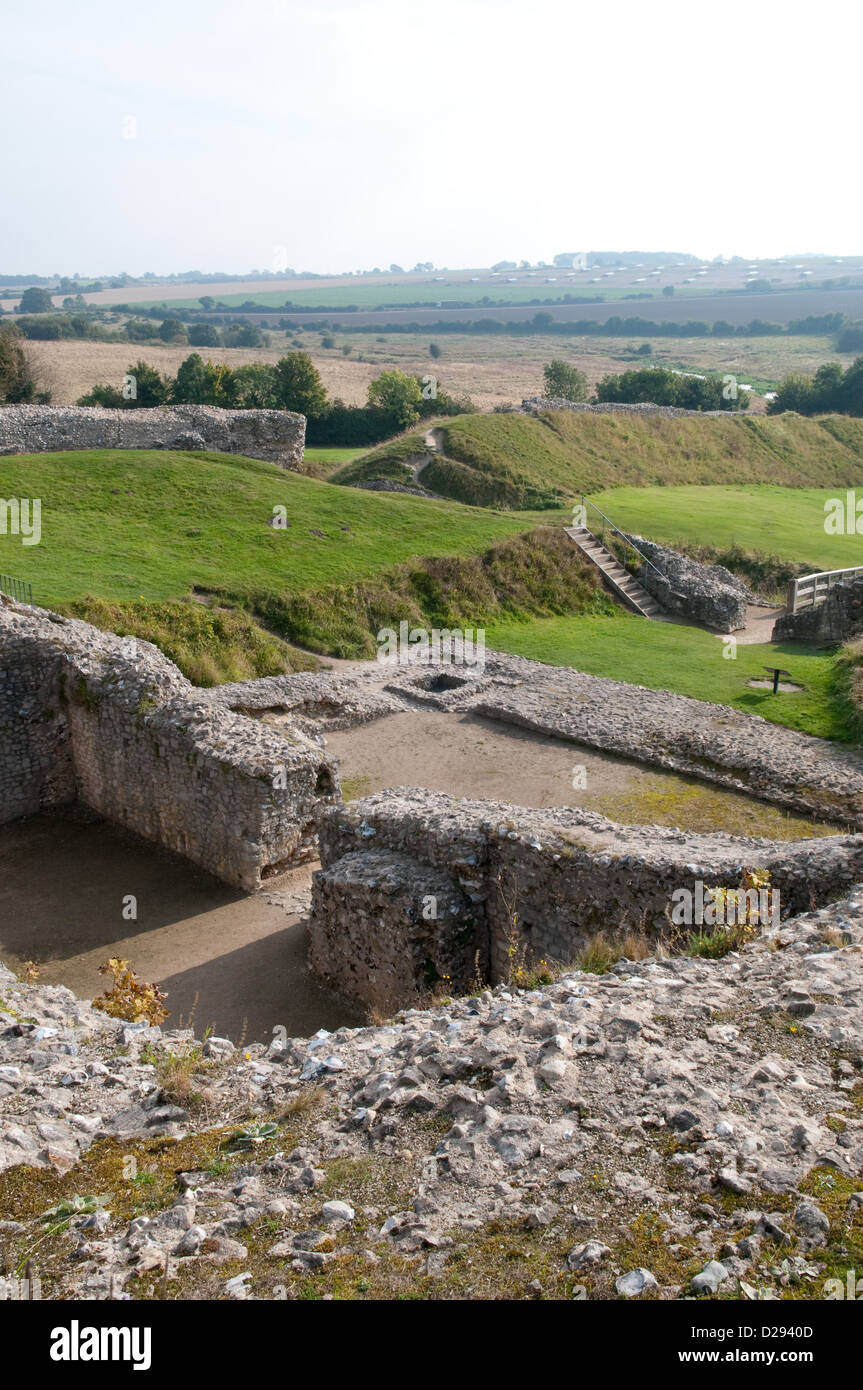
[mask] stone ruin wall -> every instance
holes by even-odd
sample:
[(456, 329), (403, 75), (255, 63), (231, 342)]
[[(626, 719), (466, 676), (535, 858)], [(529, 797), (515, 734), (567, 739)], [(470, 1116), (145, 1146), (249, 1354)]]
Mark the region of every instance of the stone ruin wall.
[(89, 407), (14, 405), (0, 407), (0, 456), (84, 449), (151, 449), (204, 450), (237, 454), (274, 463), (285, 470), (296, 470), (303, 460), (306, 423), (304, 415), (278, 410), (228, 410), (212, 406), (182, 405), (151, 408), (109, 409)]
[[(654, 938), (670, 930), (667, 914), (675, 888), (693, 888), (697, 879), (712, 886), (737, 887), (744, 868), (767, 868), (780, 895), (783, 915), (800, 913), (836, 899), (863, 875), (863, 837), (845, 836), (785, 843), (734, 837), (724, 834), (696, 835), (666, 828), (617, 826), (598, 814), (570, 809), (531, 811), (503, 803), (461, 801), (443, 794), (403, 788), (319, 811), (322, 868), (314, 877), (310, 963), (337, 988), (384, 1012), (410, 1005), (430, 985), (448, 975), (455, 993), (469, 988), (478, 975), (494, 984), (506, 980), (513, 945), (530, 959), (569, 962), (593, 935), (628, 930)], [(438, 895), (436, 922), (423, 914), (433, 896)]]
[(815, 646), (831, 646), (846, 642), (863, 634), (863, 577), (842, 582), (834, 587), (823, 602), (805, 607), (794, 613), (785, 612), (778, 617), (773, 627), (772, 638), (773, 642), (796, 641)]
[(667, 418), (688, 417), (700, 418), (709, 417), (735, 418), (736, 413), (726, 410), (702, 411), (656, 404), (651, 402), (574, 402), (562, 397), (534, 397), (522, 399), (521, 412), (531, 414), (541, 414), (564, 410), (576, 413), (599, 414), (618, 414), (626, 416)]
[(721, 633), (730, 633), (746, 627), (748, 620), (748, 604), (759, 604), (759, 598), (734, 574), (721, 565), (704, 565), (684, 555), (637, 535), (629, 534), (627, 538), (651, 564), (641, 564), (635, 572), (640, 583), (669, 611), (708, 626)]
[(90, 625), (0, 600), (0, 823), (79, 801), (110, 820), (189, 859), (233, 886), (253, 892), (265, 877), (316, 852), (314, 813), (322, 798), (338, 794), (337, 773), (316, 742), (297, 731), (286, 737), (256, 721), (207, 701), (152, 644), (104, 633)]
[[(479, 978), (496, 983), (507, 979), (512, 947), (534, 959), (569, 962), (592, 935), (630, 930), (654, 938), (669, 931), (667, 913), (675, 888), (738, 885), (744, 868), (766, 868), (781, 896), (784, 917), (831, 902), (863, 879), (863, 836), (851, 834), (787, 843), (614, 824), (598, 814), (571, 808), (530, 810), (490, 801), (468, 801), (419, 789), (391, 789), (353, 804), (341, 803), (335, 766), (324, 754), (319, 720), (331, 715), (335, 727), (390, 712), (393, 693), (364, 695), (349, 682), (314, 672), (199, 692), (156, 647), (0, 597), (0, 823), (79, 801), (105, 817), (187, 858), (240, 890), (254, 892), (268, 875), (315, 856), (319, 843), (322, 868), (315, 876), (310, 931), (310, 963), (333, 987), (390, 1015), (436, 983), (457, 994)], [(282, 709), (278, 730), (259, 716)]]

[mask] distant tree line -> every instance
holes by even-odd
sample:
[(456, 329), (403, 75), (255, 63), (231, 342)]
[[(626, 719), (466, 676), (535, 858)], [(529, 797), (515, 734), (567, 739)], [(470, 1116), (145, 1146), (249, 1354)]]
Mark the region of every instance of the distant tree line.
[(249, 363), (236, 367), (204, 360), (198, 352), (188, 355), (173, 376), (162, 373), (142, 360), (127, 369), (135, 388), (98, 385), (76, 402), (80, 405), (130, 409), (177, 403), (211, 405), (232, 409), (278, 409), (296, 411), (307, 417), (307, 442), (311, 445), (372, 445), (416, 424), (421, 419), (472, 412), (475, 408), (468, 397), (450, 395), (430, 377), (412, 376), (397, 370), (384, 371), (369, 384), (366, 405), (351, 406), (336, 398), (331, 400), (309, 353), (295, 349), (275, 363)]
[[(592, 402), (650, 403), (692, 410), (745, 410), (750, 402), (750, 393), (731, 388), (720, 375), (695, 376), (660, 368), (642, 368), (604, 376), (597, 386)], [(579, 369), (562, 359), (555, 359), (544, 366), (544, 394), (548, 399), (561, 398), (575, 402), (587, 401), (589, 388), (587, 377)]]
[(815, 415), (837, 413), (863, 417), (863, 356), (857, 358), (845, 371), (839, 362), (828, 362), (819, 367), (814, 375), (790, 374), (781, 381), (776, 397), (768, 404), (768, 413), (776, 414), (791, 410), (803, 415)]

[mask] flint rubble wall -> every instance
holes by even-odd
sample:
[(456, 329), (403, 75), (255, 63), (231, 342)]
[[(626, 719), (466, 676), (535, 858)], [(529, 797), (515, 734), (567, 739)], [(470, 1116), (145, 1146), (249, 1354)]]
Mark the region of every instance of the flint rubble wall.
[(667, 610), (707, 625), (722, 633), (730, 633), (746, 627), (748, 618), (747, 609), (749, 604), (759, 604), (759, 599), (743, 582), (723, 566), (701, 564), (684, 555), (636, 535), (628, 535), (630, 541), (651, 563), (641, 565), (637, 571), (638, 580)]
[(205, 699), (157, 648), (148, 643), (104, 633), (88, 624), (0, 600), (0, 823), (78, 800), (115, 822), (186, 857), (232, 885), (252, 892), (266, 875), (315, 854), (314, 810), (321, 798), (339, 794), (335, 768), (323, 755), (320, 743), (298, 730), (281, 732)]
[[(863, 876), (863, 838), (851, 835), (784, 843), (719, 834), (696, 835), (669, 828), (618, 826), (598, 814), (574, 809), (527, 810), (504, 803), (459, 800), (444, 794), (401, 788), (353, 803), (322, 808), (318, 815), (322, 868), (314, 878), (311, 932), (312, 964), (336, 987), (378, 1009), (405, 1006), (433, 981), (448, 975), (456, 992), (469, 986), (477, 969), (494, 984), (506, 979), (513, 948), (531, 958), (568, 963), (592, 936), (630, 930), (654, 938), (669, 931), (673, 891), (684, 887), (695, 893), (696, 885), (738, 887), (745, 869), (766, 869), (780, 895), (782, 914), (796, 914), (833, 900)], [(447, 888), (438, 916), (448, 923), (445, 955), (430, 936), (422, 908), (431, 876), (442, 876)], [(363, 951), (355, 950), (356, 922), (363, 922)], [(405, 962), (414, 962), (412, 986), (408, 989)], [(398, 964), (393, 961), (392, 941), (401, 943)]]
[(287, 470), (295, 470), (303, 460), (306, 422), (304, 415), (278, 410), (228, 410), (210, 406), (182, 405), (151, 408), (107, 409), (96, 407), (13, 405), (0, 407), (0, 456), (84, 449), (150, 449), (203, 450), (234, 453), (271, 462)]

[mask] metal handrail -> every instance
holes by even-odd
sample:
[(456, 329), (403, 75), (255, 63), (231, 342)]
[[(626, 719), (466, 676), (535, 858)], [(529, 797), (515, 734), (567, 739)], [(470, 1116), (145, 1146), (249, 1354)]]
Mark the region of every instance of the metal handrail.
[(16, 601), (22, 603), (27, 603), (33, 608), (32, 584), (14, 577), (0, 573), (0, 591)]
[(653, 570), (663, 583), (670, 586), (670, 582), (667, 576), (660, 571), (619, 528), (601, 510), (597, 505), (588, 499), (582, 493), (582, 503), (585, 508), (591, 505), (603, 520), (602, 539), (603, 545), (605, 540), (605, 526), (609, 526), (616, 534), (620, 536), (625, 545), (632, 549), (639, 557), (646, 566)]

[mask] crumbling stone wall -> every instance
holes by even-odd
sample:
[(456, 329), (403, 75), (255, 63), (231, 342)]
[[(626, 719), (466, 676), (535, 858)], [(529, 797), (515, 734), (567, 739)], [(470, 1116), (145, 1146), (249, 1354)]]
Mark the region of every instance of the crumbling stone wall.
[(83, 623), (0, 599), (0, 823), (79, 799), (100, 814), (188, 858), (229, 883), (252, 892), (268, 874), (315, 855), (314, 811), (321, 799), (338, 795), (337, 771), (316, 741), (297, 730), (280, 731), (203, 698), (155, 646), (129, 638), (120, 638)]
[(797, 641), (816, 646), (833, 646), (844, 642), (863, 633), (863, 576), (837, 585), (829, 593), (828, 597), (821, 603), (800, 609), (797, 613), (785, 613), (778, 617), (773, 627), (772, 642)]
[(724, 410), (708, 411), (701, 411), (663, 405), (650, 402), (572, 402), (565, 398), (552, 398), (534, 397), (523, 399), (521, 406), (521, 412), (536, 414), (562, 410), (595, 414), (617, 414), (639, 416), (653, 416), (667, 418), (692, 416), (702, 418), (706, 416), (731, 416), (730, 412)]
[(418, 987), (428, 989), (451, 981), (463, 985), (488, 964), (484, 959), (479, 971), (474, 968), (478, 950), (475, 915), (469, 897), (448, 874), (404, 855), (374, 849), (350, 852), (314, 876), (313, 899), (316, 927), (310, 945), (310, 964), (321, 976), (339, 980), (343, 991), (391, 1014), (414, 997)]
[[(670, 932), (669, 916), (674, 890), (704, 885), (738, 887), (745, 867), (766, 869), (779, 893), (783, 913), (797, 913), (835, 899), (863, 874), (863, 836), (848, 836), (784, 843), (719, 834), (697, 835), (660, 827), (622, 827), (595, 813), (573, 809), (527, 810), (504, 803), (461, 801), (443, 794), (403, 788), (319, 811), (322, 870), (316, 875), (311, 922), (311, 962), (335, 986), (382, 1010), (411, 1002), (436, 977), (450, 976), (455, 991), (469, 986), (479, 966), (493, 984), (507, 978), (513, 947), (530, 958), (569, 962), (594, 934), (632, 931), (652, 937)], [(444, 880), (438, 919), (448, 926), (431, 940), (420, 909), (420, 896), (433, 895), (432, 882)], [(393, 911), (381, 911), (381, 867), (389, 854), (399, 866)], [(350, 873), (350, 894), (332, 891)]]
[(208, 406), (190, 405), (150, 408), (111, 409), (84, 407), (13, 405), (0, 407), (0, 455), (87, 449), (150, 449), (205, 450), (237, 454), (268, 461), (288, 470), (296, 469), (303, 460), (306, 422), (304, 415), (278, 410), (229, 410)]
[(67, 707), (62, 697), (65, 665), (62, 653), (32, 641), (26, 632), (5, 632), (0, 667), (0, 823), (12, 820), (74, 800), (74, 775), (69, 738)]
[(703, 565), (686, 556), (636, 535), (629, 535), (629, 539), (651, 563), (641, 565), (636, 572), (639, 581), (667, 610), (705, 624), (720, 632), (730, 633), (747, 626), (747, 605), (760, 601), (737, 576), (721, 565)]

